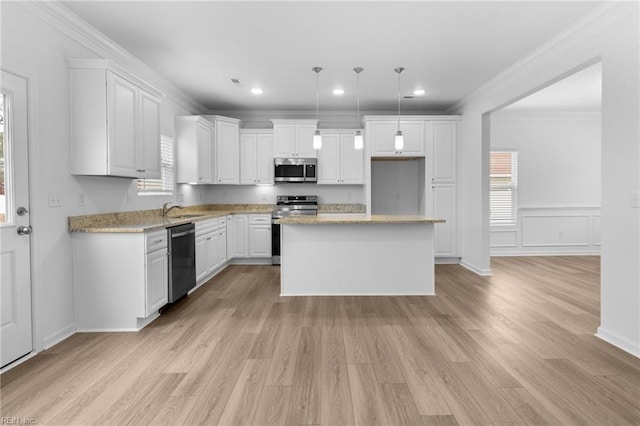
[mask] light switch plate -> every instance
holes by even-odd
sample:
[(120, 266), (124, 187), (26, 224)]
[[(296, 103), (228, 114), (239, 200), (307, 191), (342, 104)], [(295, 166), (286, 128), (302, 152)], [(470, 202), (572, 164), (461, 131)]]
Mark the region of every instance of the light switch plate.
[(60, 193), (56, 192), (50, 192), (48, 195), (48, 206), (51, 207), (61, 207), (62, 205), (62, 197)]

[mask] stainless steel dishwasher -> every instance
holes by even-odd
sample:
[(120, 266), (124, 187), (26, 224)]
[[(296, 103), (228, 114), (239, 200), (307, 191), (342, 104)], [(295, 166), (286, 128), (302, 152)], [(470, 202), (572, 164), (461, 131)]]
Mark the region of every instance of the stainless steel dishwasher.
[(168, 302), (172, 303), (176, 301), (187, 294), (190, 289), (194, 288), (196, 284), (195, 251), (195, 227), (193, 223), (189, 223), (167, 228), (168, 234), (168, 246), (169, 266), (168, 276), (169, 280), (168, 289)]

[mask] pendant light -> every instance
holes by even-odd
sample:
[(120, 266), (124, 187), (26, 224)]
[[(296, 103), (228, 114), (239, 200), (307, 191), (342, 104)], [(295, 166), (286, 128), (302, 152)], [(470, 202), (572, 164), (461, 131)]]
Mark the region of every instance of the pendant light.
[[(319, 99), (318, 78), (319, 74), (323, 68), (321, 67), (313, 67), (312, 69), (316, 74), (316, 119), (319, 123)], [(322, 145), (322, 141), (321, 136), (319, 129), (316, 129), (313, 136), (313, 149), (317, 150), (321, 149)]]
[(400, 104), (401, 100), (400, 81), (400, 76), (404, 69), (405, 68), (400, 67), (393, 69), (398, 75), (398, 116), (397, 131), (395, 135), (395, 142), (394, 146), (396, 151), (401, 151), (404, 147), (404, 140), (402, 132), (400, 129)]
[(363, 135), (360, 129), (359, 108), (359, 74), (363, 71), (363, 67), (357, 67), (352, 70), (356, 73), (357, 79), (357, 115), (356, 119), (357, 129), (355, 133), (354, 140), (354, 149), (358, 150), (362, 150), (364, 147)]

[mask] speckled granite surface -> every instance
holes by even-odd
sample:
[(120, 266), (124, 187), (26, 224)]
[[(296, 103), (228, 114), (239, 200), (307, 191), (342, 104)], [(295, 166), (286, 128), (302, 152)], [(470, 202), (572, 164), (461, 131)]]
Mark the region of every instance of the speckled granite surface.
[(167, 218), (162, 217), (160, 209), (133, 211), (69, 217), (68, 222), (68, 228), (70, 232), (144, 232), (190, 222), (210, 219), (236, 213), (271, 213), (274, 205), (266, 204), (237, 204), (227, 205), (206, 205), (188, 206), (182, 209), (172, 209)]
[[(157, 209), (78, 216), (68, 217), (68, 228), (70, 232), (144, 232), (168, 227), (184, 223), (200, 221), (224, 216), (230, 214), (271, 213), (275, 206), (271, 204), (206, 204), (202, 205), (188, 206), (182, 209), (172, 209), (166, 219), (161, 216), (161, 209)], [(331, 213), (344, 214), (365, 212), (365, 206), (361, 204), (319, 204), (319, 213)]]
[(366, 206), (363, 204), (319, 204), (318, 209), (318, 213), (354, 213), (354, 214), (366, 212)]
[(443, 219), (432, 218), (424, 216), (414, 215), (373, 215), (369, 217), (363, 214), (329, 214), (325, 215), (321, 214), (317, 216), (290, 216), (277, 220), (276, 223), (285, 224), (300, 224), (311, 225), (334, 224), (412, 224), (445, 223)]

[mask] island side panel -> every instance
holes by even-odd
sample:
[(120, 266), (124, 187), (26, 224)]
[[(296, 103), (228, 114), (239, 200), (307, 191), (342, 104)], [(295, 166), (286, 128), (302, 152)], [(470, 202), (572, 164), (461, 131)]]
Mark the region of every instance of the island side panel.
[(283, 224), (281, 228), (282, 259), (281, 270), (281, 296), (305, 295), (434, 295), (434, 244), (432, 223), (400, 224), (378, 224), (339, 224), (331, 225)]

